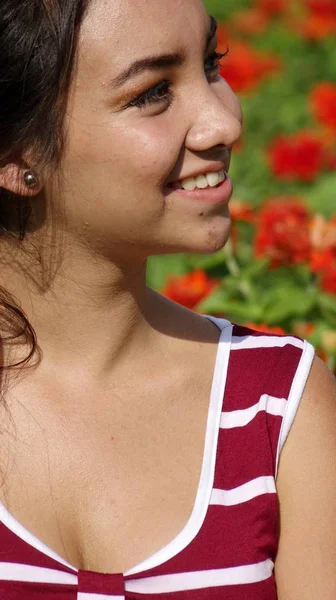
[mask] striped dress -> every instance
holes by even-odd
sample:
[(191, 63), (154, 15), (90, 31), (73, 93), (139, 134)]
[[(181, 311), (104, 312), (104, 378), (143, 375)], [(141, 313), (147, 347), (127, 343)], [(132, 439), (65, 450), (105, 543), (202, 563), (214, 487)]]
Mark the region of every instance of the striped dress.
[(295, 337), (265, 334), (233, 324), (225, 320), (209, 317), (221, 330), (211, 392), (201, 474), (192, 514), (182, 531), (166, 546), (125, 573), (106, 574), (76, 569), (38, 539), (15, 519), (4, 506), (0, 505), (0, 600), (156, 600), (276, 600), (277, 596), (274, 569), (279, 533), (279, 517), (276, 486), (276, 475), (280, 453), (292, 425), (313, 360), (314, 350), (310, 344)]

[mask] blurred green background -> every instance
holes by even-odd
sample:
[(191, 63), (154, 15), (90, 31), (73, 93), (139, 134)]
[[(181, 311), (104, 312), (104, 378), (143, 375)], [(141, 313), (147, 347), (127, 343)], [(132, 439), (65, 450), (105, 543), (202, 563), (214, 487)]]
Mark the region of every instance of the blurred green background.
[[(219, 20), (219, 52), (229, 47), (229, 55), (223, 59), (221, 73), (240, 98), (244, 114), (244, 130), (241, 142), (234, 150), (230, 172), (234, 185), (234, 195), (231, 203), (234, 220), (234, 238), (225, 249), (212, 256), (188, 255), (153, 256), (148, 263), (148, 284), (177, 301), (198, 311), (221, 315), (241, 323), (252, 322), (266, 326), (279, 326), (283, 331), (301, 334), (310, 339), (334, 368), (336, 360), (336, 8), (336, 0), (324, 0), (323, 4), (314, 0), (205, 0), (206, 9)], [(272, 246), (268, 248), (266, 242), (259, 256), (256, 250), (256, 239), (265, 225), (264, 207), (274, 198), (292, 198), (306, 207), (307, 216), (298, 218), (295, 207), (288, 210), (288, 215), (275, 217)], [(271, 257), (283, 242), (277, 238), (277, 228), (285, 227), (285, 242), (295, 247), (295, 226), (299, 235), (304, 232), (310, 245), (309, 252), (300, 258), (290, 255), (290, 248), (285, 248), (285, 260), (275, 268)], [(271, 156), (271, 147), (278, 142), (280, 135), (285, 146), (277, 150), (278, 172)], [(319, 95), (319, 115), (312, 102), (313, 95), (322, 85), (323, 89)], [(241, 215), (240, 205), (254, 212), (253, 222)], [(306, 131), (311, 141), (291, 141), (294, 136), (299, 136)], [(307, 177), (300, 175), (303, 167), (309, 172)], [(194, 305), (189, 297), (194, 291)], [(210, 281), (218, 283), (214, 290)]]

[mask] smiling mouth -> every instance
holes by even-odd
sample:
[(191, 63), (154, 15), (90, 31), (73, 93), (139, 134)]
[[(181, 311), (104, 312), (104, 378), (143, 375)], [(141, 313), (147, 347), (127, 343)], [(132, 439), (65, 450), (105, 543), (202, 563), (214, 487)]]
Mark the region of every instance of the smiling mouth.
[(187, 191), (193, 191), (197, 189), (215, 188), (221, 185), (227, 177), (227, 173), (223, 170), (219, 170), (221, 171), (201, 174), (197, 175), (199, 176), (186, 178), (182, 180), (170, 183), (168, 187), (175, 189), (181, 189)]

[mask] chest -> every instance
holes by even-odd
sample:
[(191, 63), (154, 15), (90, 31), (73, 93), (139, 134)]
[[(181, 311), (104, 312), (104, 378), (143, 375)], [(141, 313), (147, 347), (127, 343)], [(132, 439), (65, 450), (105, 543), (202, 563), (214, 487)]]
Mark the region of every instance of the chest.
[(0, 498), (13, 516), (40, 540), (75, 567), (98, 572), (125, 572), (170, 542), (184, 527), (193, 509), (201, 471), (212, 378), (207, 378), (201, 382), (189, 382), (189, 386), (172, 385), (157, 391), (151, 396), (138, 394), (133, 406), (129, 402), (126, 409), (116, 402), (113, 408), (107, 403), (104, 411), (100, 402), (100, 409), (75, 411), (73, 403), (67, 410), (50, 410), (46, 405), (42, 411), (41, 397), (31, 404), (28, 411), (23, 402), (12, 403), (9, 417), (4, 414), (2, 421), (6, 423), (0, 441), (4, 484), (0, 492)]

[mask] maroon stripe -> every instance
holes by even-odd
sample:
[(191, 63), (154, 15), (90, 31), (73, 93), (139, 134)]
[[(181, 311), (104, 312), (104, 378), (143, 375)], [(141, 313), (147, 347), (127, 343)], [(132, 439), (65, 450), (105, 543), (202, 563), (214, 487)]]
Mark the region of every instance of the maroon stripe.
[[(249, 424), (242, 428), (226, 429), (220, 429), (219, 433), (214, 483), (214, 487), (219, 489), (230, 490), (240, 486), (256, 478), (263, 476), (274, 476), (274, 467), (272, 447), (267, 426), (267, 424), (270, 419), (266, 418), (266, 413), (262, 410)], [(273, 417), (271, 418), (278, 423), (278, 429), (281, 424), (281, 417)]]
[(0, 581), (0, 599), (3, 600), (77, 600), (77, 586), (72, 586), (55, 584), (35, 583), (12, 582)]
[(23, 540), (2, 523), (0, 523), (0, 538), (1, 542), (0, 555), (0, 561), (11, 563), (15, 563), (48, 568), (67, 573), (75, 574), (75, 572), (57, 561), (47, 556)]
[(261, 395), (267, 394), (279, 397), (288, 398), (297, 367), (302, 354), (302, 350), (291, 345), (284, 348), (263, 348), (242, 350), (238, 352), (231, 352), (223, 408), (226, 411), (249, 408), (258, 402)]
[(80, 592), (85, 593), (124, 595), (125, 591), (124, 585), (125, 581), (122, 574), (108, 574), (98, 573), (90, 571), (80, 570), (78, 574), (78, 588)]
[(130, 580), (153, 576), (210, 569), (219, 569), (252, 564), (262, 562), (269, 558), (275, 559), (278, 540), (278, 503), (276, 494), (267, 494), (254, 499), (246, 503), (231, 507), (215, 506), (211, 505), (208, 510), (204, 524), (192, 542), (180, 553), (163, 564), (135, 575), (127, 576)]

